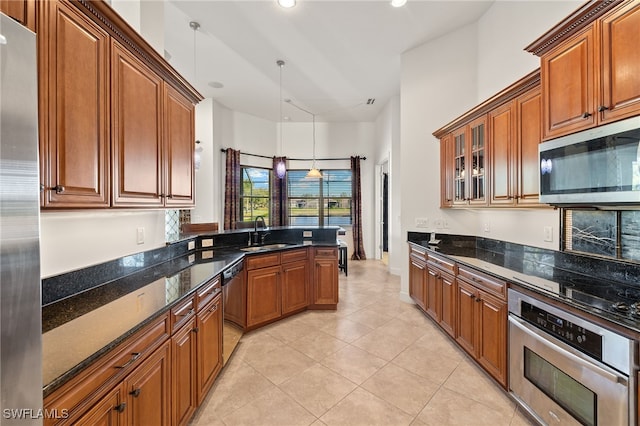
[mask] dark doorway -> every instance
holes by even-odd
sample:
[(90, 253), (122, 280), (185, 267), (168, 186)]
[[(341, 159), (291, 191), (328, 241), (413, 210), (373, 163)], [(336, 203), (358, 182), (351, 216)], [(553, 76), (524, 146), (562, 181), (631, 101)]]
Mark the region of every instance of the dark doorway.
[(383, 252), (388, 252), (388, 195), (389, 191), (388, 184), (388, 173), (383, 173), (383, 196), (382, 217), (383, 225), (382, 240), (382, 244)]

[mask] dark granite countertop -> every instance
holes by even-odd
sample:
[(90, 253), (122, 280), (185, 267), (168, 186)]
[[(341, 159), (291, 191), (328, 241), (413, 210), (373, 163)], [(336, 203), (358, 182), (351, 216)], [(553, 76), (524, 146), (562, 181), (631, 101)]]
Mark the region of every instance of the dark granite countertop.
[(601, 278), (595, 277), (584, 270), (584, 266), (580, 264), (571, 265), (566, 259), (559, 259), (563, 254), (540, 248), (520, 246), (515, 249), (509, 244), (504, 251), (495, 248), (491, 250), (477, 246), (473, 239), (446, 239), (437, 245), (428, 245), (428, 240), (415, 233), (409, 237), (409, 242), (425, 248), (430, 252), (441, 254), (454, 260), (458, 265), (474, 268), (502, 280), (509, 282), (511, 286), (520, 287), (553, 299), (586, 313), (622, 327), (636, 333), (640, 333), (640, 320), (625, 315), (601, 309), (589, 299), (589, 304), (573, 296), (571, 289), (576, 289), (576, 283), (605, 281), (611, 288), (635, 285), (635, 282), (616, 282)]
[(247, 256), (262, 254), (274, 250), (286, 250), (310, 246), (336, 246), (335, 242), (307, 242), (303, 244), (289, 244), (285, 247), (248, 252), (242, 251), (240, 247), (213, 248), (190, 253), (99, 286), (62, 299), (44, 306), (42, 310), (43, 325), (43, 392), (45, 397), (76, 375), (98, 358), (124, 341), (146, 325), (166, 312), (174, 305), (195, 292), (197, 288)]

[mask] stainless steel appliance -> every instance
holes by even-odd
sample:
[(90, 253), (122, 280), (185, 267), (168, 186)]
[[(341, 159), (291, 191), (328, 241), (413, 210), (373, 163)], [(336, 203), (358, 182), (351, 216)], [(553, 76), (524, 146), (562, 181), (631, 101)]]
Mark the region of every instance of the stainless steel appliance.
[(541, 143), (539, 147), (540, 175), (540, 202), (555, 205), (579, 205), (583, 204), (605, 206), (609, 205), (640, 204), (640, 116), (627, 119)]
[(635, 424), (635, 378), (637, 350), (634, 341), (604, 328), (590, 321), (531, 297), (513, 289), (509, 289), (508, 299), (509, 313), (509, 359), (510, 391), (523, 407), (544, 424), (621, 425)]
[(39, 235), (39, 205), (37, 88), (36, 39), (34, 34), (0, 12), (0, 260), (0, 424), (5, 425), (42, 425), (42, 392), (41, 303)]
[(246, 293), (244, 275), (244, 261), (241, 261), (226, 269), (223, 274), (222, 288), (223, 296), (223, 366), (227, 362), (238, 344), (246, 326), (246, 301), (245, 297)]

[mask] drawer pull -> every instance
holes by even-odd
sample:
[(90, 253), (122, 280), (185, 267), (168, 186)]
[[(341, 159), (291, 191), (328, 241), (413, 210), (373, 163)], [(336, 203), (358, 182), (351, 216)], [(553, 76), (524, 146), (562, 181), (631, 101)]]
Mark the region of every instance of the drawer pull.
[(177, 316), (184, 317), (194, 314), (195, 312), (194, 308), (191, 308), (188, 312), (181, 314), (180, 314)]
[(121, 413), (125, 410), (126, 406), (126, 403), (122, 402), (122, 403), (114, 407), (114, 410)]
[(118, 368), (122, 369), (127, 367), (136, 361), (141, 355), (141, 353), (139, 352), (133, 352), (130, 360), (123, 365), (121, 366), (117, 366), (114, 368)]
[(192, 329), (192, 332), (197, 333), (199, 332), (199, 327), (196, 327)]
[(480, 298), (476, 298), (475, 300), (476, 302), (480, 302), (483, 300)]
[(138, 388), (130, 392), (130, 396), (131, 394), (132, 396), (137, 398), (140, 394), (142, 389)]

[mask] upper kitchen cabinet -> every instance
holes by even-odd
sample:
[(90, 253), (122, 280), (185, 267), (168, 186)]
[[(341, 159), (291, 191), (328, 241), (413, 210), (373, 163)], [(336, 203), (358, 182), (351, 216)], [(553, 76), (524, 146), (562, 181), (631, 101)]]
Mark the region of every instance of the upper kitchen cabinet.
[(108, 207), (110, 203), (109, 190), (110, 177), (108, 160), (109, 156), (108, 68), (109, 36), (104, 30), (68, 4), (54, 1), (41, 3), (40, 16), (40, 32), (38, 36), (40, 57), (39, 67), (49, 72), (39, 74), (41, 172), (43, 191), (42, 198), (44, 207)]
[(41, 183), (43, 188), (42, 203), (43, 208), (170, 207), (192, 207), (194, 203), (194, 107), (203, 97), (167, 63), (163, 58), (104, 1), (68, 0), (37, 2), (39, 66)]
[(640, 3), (636, 0), (622, 2), (610, 1), (590, 1), (525, 49), (541, 57), (541, 71), (543, 111), (543, 139), (550, 139), (620, 119), (640, 114), (640, 81), (637, 77), (640, 72), (640, 53), (637, 48), (640, 41)]
[(146, 205), (152, 207), (162, 207), (164, 200), (163, 186), (162, 135), (162, 104), (163, 90), (161, 78), (118, 43), (113, 41), (112, 50), (112, 157), (114, 206)]
[(509, 207), (538, 206), (538, 145), (541, 141), (541, 131), (540, 72), (536, 70), (494, 96), (433, 133), (440, 141), (441, 183), (441, 207)]
[(36, 16), (35, 12), (36, 6), (36, 0), (0, 0), (0, 12), (4, 13), (32, 31), (36, 32)]

